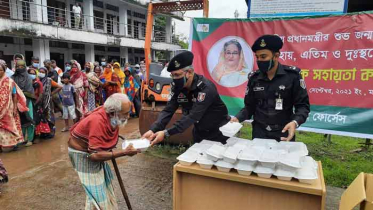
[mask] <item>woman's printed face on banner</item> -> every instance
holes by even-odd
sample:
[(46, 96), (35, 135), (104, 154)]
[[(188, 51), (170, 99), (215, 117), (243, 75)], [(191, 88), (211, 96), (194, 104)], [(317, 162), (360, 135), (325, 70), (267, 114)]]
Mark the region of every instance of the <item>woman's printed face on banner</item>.
[(240, 55), (239, 50), (237, 46), (233, 44), (231, 44), (227, 46), (224, 53), (225, 60), (227, 65), (231, 67), (233, 67), (237, 66), (239, 61)]
[(226, 36), (216, 41), (210, 49), (207, 55), (207, 68), (212, 80), (216, 82), (216, 84), (225, 87), (236, 87), (241, 85), (245, 85), (245, 81), (246, 83), (248, 74), (253, 70), (254, 62), (254, 55), (250, 47), (247, 43), (246, 40), (241, 37), (235, 36)]

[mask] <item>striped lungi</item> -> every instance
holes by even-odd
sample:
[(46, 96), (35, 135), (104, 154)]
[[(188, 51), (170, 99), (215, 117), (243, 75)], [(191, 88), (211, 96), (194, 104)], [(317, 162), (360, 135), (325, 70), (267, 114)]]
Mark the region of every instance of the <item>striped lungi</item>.
[(85, 209), (88, 210), (94, 209), (103, 210), (114, 210), (118, 209), (117, 203), (112, 183), (113, 177), (110, 167), (107, 162), (97, 162), (91, 161), (88, 157), (89, 153), (84, 152), (75, 150), (71, 148), (68, 148), (68, 153), (71, 161), (74, 168), (77, 172), (84, 189), (86, 193), (86, 204)]

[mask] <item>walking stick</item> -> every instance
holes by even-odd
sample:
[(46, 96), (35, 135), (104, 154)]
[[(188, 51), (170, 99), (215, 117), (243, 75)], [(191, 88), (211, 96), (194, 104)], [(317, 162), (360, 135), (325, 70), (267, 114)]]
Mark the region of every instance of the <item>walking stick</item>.
[(132, 208), (126, 191), (120, 174), (115, 158), (112, 158), (112, 162), (115, 170), (116, 176), (117, 176), (120, 187), (125, 200), (128, 208), (130, 210), (132, 210)]

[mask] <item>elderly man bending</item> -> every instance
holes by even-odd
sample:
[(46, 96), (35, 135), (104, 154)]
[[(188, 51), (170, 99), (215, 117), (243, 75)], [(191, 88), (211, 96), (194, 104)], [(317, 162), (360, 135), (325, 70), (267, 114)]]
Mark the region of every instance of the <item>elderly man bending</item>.
[(97, 108), (76, 124), (71, 129), (71, 135), (68, 144), (68, 153), (73, 166), (77, 172), (87, 195), (86, 200), (86, 209), (118, 209), (112, 183), (113, 175), (109, 166), (105, 161), (118, 157), (125, 156), (132, 156), (140, 152), (131, 145), (124, 150), (113, 150), (118, 142), (119, 132), (119, 127), (123, 127), (127, 122), (131, 105), (131, 102), (125, 94), (116, 93), (108, 98), (102, 107)]

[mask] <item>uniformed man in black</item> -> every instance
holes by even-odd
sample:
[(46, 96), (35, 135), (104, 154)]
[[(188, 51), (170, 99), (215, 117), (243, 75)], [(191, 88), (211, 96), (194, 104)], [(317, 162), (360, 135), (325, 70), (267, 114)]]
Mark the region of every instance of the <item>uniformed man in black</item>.
[(306, 121), (310, 110), (309, 99), (305, 83), (301, 75), (301, 70), (296, 67), (283, 65), (279, 62), (280, 50), (283, 45), (281, 38), (275, 35), (265, 35), (258, 38), (253, 44), (252, 49), (255, 53), (257, 60), (258, 70), (249, 74), (249, 78), (244, 100), (245, 106), (231, 121), (236, 122), (241, 122), (248, 119), (254, 118), (252, 125), (253, 129), (252, 134), (254, 138), (265, 138), (287, 141), (295, 141), (295, 129)]
[[(210, 81), (202, 76), (195, 73), (192, 64), (194, 55), (190, 52), (186, 51), (175, 56), (169, 63), (167, 71), (171, 72), (171, 77), (173, 78), (172, 89), (169, 101), (164, 109), (159, 115), (157, 121), (151, 126), (150, 130), (143, 135), (143, 137), (152, 140), (152, 145), (153, 145), (172, 135), (184, 132), (188, 128), (194, 124), (193, 134), (194, 142), (199, 142), (204, 139), (225, 143), (228, 137), (223, 136), (219, 129), (223, 125), (229, 122), (230, 118), (227, 108), (221, 99), (214, 84)], [(183, 114), (182, 118), (169, 128), (165, 129), (166, 126), (179, 106), (182, 106)]]

